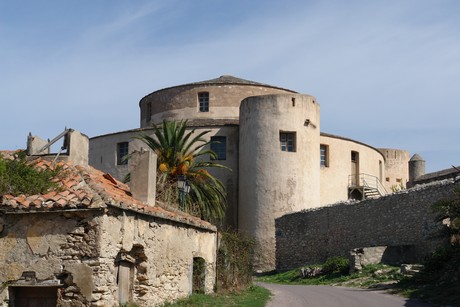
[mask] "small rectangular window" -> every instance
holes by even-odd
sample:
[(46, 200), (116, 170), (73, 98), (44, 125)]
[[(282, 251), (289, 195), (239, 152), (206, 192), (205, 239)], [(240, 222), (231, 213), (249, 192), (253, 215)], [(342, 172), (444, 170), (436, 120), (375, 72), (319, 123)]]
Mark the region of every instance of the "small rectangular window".
[(117, 143), (117, 165), (125, 165), (129, 162), (124, 158), (128, 155), (129, 149), (129, 142), (120, 142), (122, 143)]
[(329, 147), (328, 145), (320, 144), (320, 166), (323, 167), (329, 167)]
[(358, 152), (355, 151), (351, 151), (351, 161), (354, 162), (358, 162)]
[(296, 136), (295, 132), (280, 132), (280, 143), (281, 151), (294, 152), (296, 151), (295, 137)]
[(211, 150), (215, 152), (217, 156), (216, 159), (219, 160), (226, 160), (226, 145), (227, 141), (226, 140), (226, 136), (215, 136), (211, 137)]
[(202, 112), (209, 112), (209, 93), (207, 92), (200, 92), (202, 93), (198, 93), (198, 97), (199, 111)]

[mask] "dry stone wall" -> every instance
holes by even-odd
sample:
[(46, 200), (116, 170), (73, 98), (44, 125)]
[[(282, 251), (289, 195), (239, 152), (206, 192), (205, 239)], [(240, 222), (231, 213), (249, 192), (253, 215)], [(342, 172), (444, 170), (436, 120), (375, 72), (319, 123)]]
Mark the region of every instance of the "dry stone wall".
[(0, 233), (0, 263), (3, 267), (0, 271), (0, 305), (7, 306), (10, 300), (8, 286), (57, 286), (60, 306), (86, 306), (94, 299), (93, 294), (94, 287), (93, 274), (97, 274), (100, 269), (98, 260), (99, 254), (99, 230), (98, 225), (101, 213), (98, 209), (90, 212), (43, 213), (27, 214), (12, 214), (0, 216), (3, 226)]
[(277, 270), (282, 271), (308, 264), (321, 263), (331, 256), (343, 256), (347, 257), (351, 249), (376, 246), (412, 246), (411, 251), (416, 261), (422, 259), (444, 242), (431, 236), (439, 226), (434, 222), (435, 218), (430, 206), (438, 200), (452, 196), (454, 188), (460, 186), (460, 182), (446, 181), (418, 187), (376, 199), (352, 203), (346, 202), (286, 215), (276, 220), (276, 254)]

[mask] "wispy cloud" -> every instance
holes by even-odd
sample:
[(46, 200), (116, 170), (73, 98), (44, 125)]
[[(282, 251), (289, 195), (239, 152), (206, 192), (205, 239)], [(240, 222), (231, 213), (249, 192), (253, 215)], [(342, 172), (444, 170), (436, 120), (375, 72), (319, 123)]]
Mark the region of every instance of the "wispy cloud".
[(0, 147), (15, 147), (30, 129), (49, 137), (66, 125), (79, 129), (92, 136), (138, 126), (138, 101), (144, 95), (162, 87), (213, 78), (224, 73), (288, 88), (317, 96), (322, 109), (322, 130), (366, 141), (375, 146), (400, 147), (423, 154), (433, 147), (448, 145), (450, 152), (460, 153), (460, 146), (453, 140), (460, 127), (458, 119), (460, 90), (457, 85), (460, 75), (459, 4), (455, 1), (434, 2), (430, 1), (286, 1), (281, 4), (277, 1), (249, 2), (206, 1), (202, 2), (167, 1), (74, 3), (74, 10), (52, 2), (52, 13), (64, 12), (51, 21), (43, 11), (30, 18), (38, 24), (25, 24), (31, 12), (24, 8), (19, 18), (0, 18), (0, 68), (0, 101), (7, 106), (8, 117), (1, 123), (6, 127), (14, 126), (19, 117), (23, 123), (12, 133), (0, 133)]

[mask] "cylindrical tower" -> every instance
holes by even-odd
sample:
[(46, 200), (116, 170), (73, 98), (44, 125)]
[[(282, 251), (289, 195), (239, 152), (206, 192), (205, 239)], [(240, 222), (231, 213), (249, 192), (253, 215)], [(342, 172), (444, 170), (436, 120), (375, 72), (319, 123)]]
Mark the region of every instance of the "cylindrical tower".
[(320, 116), (319, 107), (314, 97), (300, 94), (278, 94), (271, 95), (249, 97), (243, 100), (240, 107), (239, 156), (239, 229), (255, 238), (258, 243), (259, 249), (256, 254), (255, 269), (263, 271), (273, 270), (275, 266), (275, 219), (285, 214), (320, 205)]
[(227, 121), (232, 120), (238, 121), (240, 103), (244, 98), (252, 96), (273, 94), (290, 93), (297, 93), (290, 90), (256, 82), (233, 77), (234, 76), (225, 75), (218, 78), (204, 81), (170, 87), (153, 92), (142, 98), (139, 103), (141, 114), (141, 128), (150, 127), (152, 123), (157, 124), (161, 123), (164, 119), (169, 120), (187, 120), (196, 124), (209, 125), (223, 120)]
[(419, 178), (424, 175), (425, 175), (425, 161), (420, 155), (416, 154), (414, 154), (411, 158), (408, 163), (409, 165), (409, 184), (407, 184), (411, 187), (414, 186), (414, 182)]

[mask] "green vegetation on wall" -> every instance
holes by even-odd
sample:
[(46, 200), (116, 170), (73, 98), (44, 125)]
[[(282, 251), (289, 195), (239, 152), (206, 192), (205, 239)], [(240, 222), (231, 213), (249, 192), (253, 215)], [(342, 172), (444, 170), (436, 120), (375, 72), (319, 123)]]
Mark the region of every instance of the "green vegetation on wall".
[(49, 168), (36, 168), (27, 161), (25, 152), (17, 152), (15, 160), (5, 159), (0, 153), (0, 195), (10, 194), (16, 196), (22, 194), (28, 195), (43, 194), (55, 189), (58, 187), (57, 183), (53, 180), (59, 176), (61, 172), (61, 167), (58, 166), (53, 169)]

